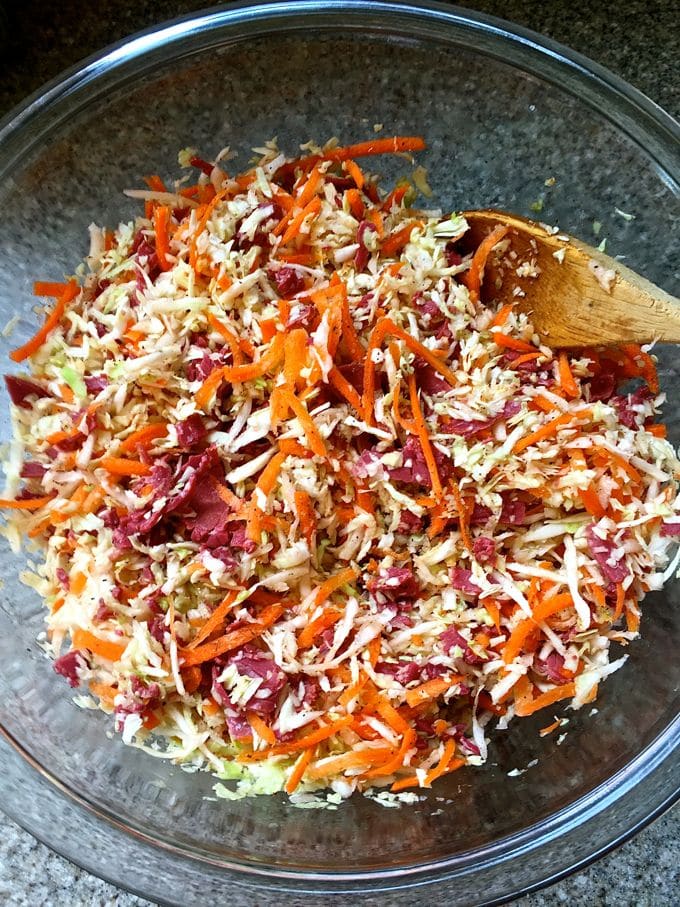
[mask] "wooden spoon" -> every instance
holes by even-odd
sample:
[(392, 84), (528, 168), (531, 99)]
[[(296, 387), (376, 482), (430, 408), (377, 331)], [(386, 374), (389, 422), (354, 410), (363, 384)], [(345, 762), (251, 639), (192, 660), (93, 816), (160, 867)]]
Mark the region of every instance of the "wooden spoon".
[[(680, 301), (612, 258), (572, 237), (559, 232), (551, 233), (543, 226), (517, 215), (494, 210), (463, 211), (470, 228), (463, 238), (462, 244), (473, 249), (499, 224), (510, 228), (504, 240), (505, 251), (492, 253), (487, 260), (482, 287), (482, 298), (500, 303), (515, 302), (519, 310), (529, 314), (537, 333), (548, 346), (566, 348), (623, 343), (644, 343), (656, 340), (680, 344)], [(496, 249), (504, 249), (503, 242)]]

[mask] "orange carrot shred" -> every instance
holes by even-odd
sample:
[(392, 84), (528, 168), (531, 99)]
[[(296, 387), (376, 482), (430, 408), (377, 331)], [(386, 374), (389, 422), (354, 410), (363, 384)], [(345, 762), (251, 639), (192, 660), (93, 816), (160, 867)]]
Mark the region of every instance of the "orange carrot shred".
[(517, 454), (534, 444), (546, 439), (557, 433), (559, 429), (573, 422), (591, 417), (593, 411), (589, 408), (585, 408), (574, 412), (566, 412), (547, 423), (537, 430), (521, 439), (516, 443), (513, 449), (513, 453)]
[(285, 609), (284, 604), (273, 604), (263, 610), (257, 621), (226, 633), (225, 635), (211, 642), (206, 642), (194, 649), (184, 648), (179, 652), (184, 666), (199, 664), (217, 657), (242, 646), (256, 638), (275, 622)]
[(355, 388), (344, 376), (335, 365), (330, 371), (328, 377), (329, 384), (349, 402), (352, 407), (361, 415), (362, 413), (362, 407), (361, 398), (358, 392)]
[(351, 583), (359, 574), (359, 569), (350, 566), (342, 570), (330, 577), (317, 588), (314, 602), (316, 606), (323, 604), (336, 590), (347, 583)]
[(570, 682), (556, 687), (542, 694), (533, 699), (523, 699), (516, 704), (515, 711), (518, 716), (523, 717), (530, 715), (539, 710), (562, 700), (574, 697), (576, 690), (574, 682)]
[(0, 499), (0, 508), (5, 509), (9, 509), (33, 511), (39, 510), (54, 499), (54, 495), (48, 495), (43, 497), (20, 499), (21, 500), (4, 499)]
[(309, 648), (313, 643), (316, 637), (325, 630), (331, 627), (341, 619), (343, 615), (342, 611), (331, 609), (327, 609), (318, 617), (305, 626), (298, 635), (297, 639), (298, 649), (303, 650)]
[(465, 276), (465, 282), (470, 294), (475, 301), (479, 299), (484, 268), (489, 255), (495, 246), (505, 237), (509, 230), (509, 226), (497, 225), (485, 238), (476, 249), (471, 262), (469, 270)]
[(165, 437), (167, 434), (168, 427), (166, 423), (154, 423), (138, 430), (129, 435), (120, 445), (120, 452), (125, 453), (134, 452), (138, 446), (145, 448), (151, 445), (153, 441)]
[(294, 492), (294, 500), (301, 533), (311, 547), (314, 533), (316, 530), (316, 513), (310, 497), (305, 491), (300, 490)]
[(415, 381), (415, 374), (411, 373), (408, 377), (410, 399), (413, 415), (413, 425), (422, 449), (431, 481), (434, 496), (436, 500), (440, 500), (443, 494), (443, 490), (434, 454), (423, 415), (418, 398), (418, 394)]
[(579, 389), (572, 372), (566, 351), (561, 351), (558, 356), (560, 385), (567, 397), (574, 398), (578, 397), (579, 393)]
[(523, 353), (534, 353), (539, 352), (531, 344), (519, 339), (505, 334), (495, 330), (492, 335), (494, 341), (497, 345), (510, 350)]
[(115, 457), (104, 457), (96, 464), (114, 475), (125, 476), (141, 476), (150, 474), (151, 468), (147, 464), (137, 460)]
[(193, 649), (209, 638), (216, 631), (221, 628), (229, 612), (232, 608), (237, 597), (238, 593), (231, 591), (215, 609), (210, 616), (202, 626), (197, 635), (192, 639), (187, 648)]
[(507, 303), (498, 311), (490, 323), (489, 328), (498, 327), (502, 327), (505, 323), (515, 307), (513, 303)]
[(362, 404), (364, 415), (364, 419), (369, 425), (372, 421), (375, 390), (375, 365), (372, 358), (373, 350), (378, 349), (387, 336), (396, 337), (404, 342), (411, 351), (419, 355), (448, 381), (454, 388), (457, 383), (456, 376), (433, 352), (411, 336), (387, 317), (383, 317), (378, 321), (371, 334), (364, 364), (364, 391), (362, 397)]
[(80, 288), (73, 279), (66, 286), (63, 292), (58, 298), (54, 307), (41, 328), (36, 332), (32, 338), (23, 345), (10, 353), (10, 358), (17, 363), (23, 361), (37, 351), (43, 344), (49, 335), (59, 324), (65, 312), (67, 304), (73, 300), (80, 293)]
[(37, 296), (41, 296), (60, 297), (67, 290), (69, 285), (65, 283), (42, 281), (36, 281), (33, 286), (33, 293)]
[(327, 451), (326, 446), (313, 420), (301, 400), (297, 397), (289, 390), (285, 388), (281, 392), (282, 398), (293, 412), (300, 423), (307, 439), (310, 448), (314, 454), (323, 457), (327, 457)]
[(413, 222), (393, 233), (384, 240), (381, 246), (381, 252), (383, 256), (390, 257), (394, 257), (408, 242), (412, 232), (421, 222)]
[(321, 200), (318, 196), (314, 196), (310, 201), (289, 223), (281, 239), (281, 245), (286, 245), (299, 233), (304, 222), (309, 216), (318, 213), (321, 207)]
[(365, 178), (363, 173), (358, 165), (351, 159), (347, 159), (344, 163), (344, 167), (349, 175), (354, 181), (358, 189), (360, 190), (364, 187)]
[(127, 643), (117, 643), (102, 639), (83, 629), (77, 628), (72, 633), (72, 645), (73, 649), (86, 649), (95, 654), (111, 662), (117, 662), (122, 656), (127, 646)]
[(158, 263), (162, 271), (166, 271), (171, 267), (171, 263), (168, 257), (170, 253), (169, 240), (170, 208), (166, 206), (156, 206), (154, 211), (153, 224), (156, 242), (156, 250)]
[(276, 736), (274, 732), (256, 713), (251, 711), (246, 713), (246, 718), (248, 722), (257, 735), (266, 743), (273, 746), (276, 742)]

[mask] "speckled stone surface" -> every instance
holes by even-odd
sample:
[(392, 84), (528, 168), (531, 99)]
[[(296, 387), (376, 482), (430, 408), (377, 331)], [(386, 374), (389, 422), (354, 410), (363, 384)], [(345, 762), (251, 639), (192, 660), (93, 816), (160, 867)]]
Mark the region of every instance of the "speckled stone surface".
[[(540, 3), (529, 0), (482, 0), (462, 5), (506, 18), (557, 39), (616, 71), (676, 116), (680, 113), (680, 81), (677, 74), (677, 4), (671, 0), (648, 2), (591, 3), (563, 0)], [(78, 0), (25, 0), (20, 4), (0, 1), (0, 114), (66, 67), (111, 42), (164, 19), (201, 8), (206, 2), (166, 2), (162, 0), (109, 0), (104, 15), (101, 5)], [(515, 901), (517, 906), (573, 904), (663, 907), (680, 902), (679, 846), (680, 810), (675, 810), (612, 854), (582, 872), (546, 890)], [(139, 907), (150, 903), (121, 891), (61, 859), (9, 821), (0, 816), (0, 903), (10, 905), (65, 905)], [(421, 893), (361, 900), (367, 904), (456, 903), (455, 891), (444, 885)], [(247, 899), (233, 898), (231, 906), (264, 904), (268, 899), (261, 896)]]

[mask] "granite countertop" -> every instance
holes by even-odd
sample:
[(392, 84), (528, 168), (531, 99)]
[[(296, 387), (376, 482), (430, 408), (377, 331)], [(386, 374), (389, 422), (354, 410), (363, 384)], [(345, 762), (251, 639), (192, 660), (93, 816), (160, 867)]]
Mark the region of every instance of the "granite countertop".
[[(680, 86), (674, 37), (677, 33), (677, 4), (671, 0), (622, 0), (617, 5), (568, 0), (537, 3), (527, 0), (481, 0), (460, 5), (503, 17), (547, 35), (583, 53), (623, 76), (676, 117), (680, 114)], [(205, 6), (205, 2), (158, 0), (110, 0), (103, 16), (100, 5), (79, 0), (61, 4), (27, 0), (18, 5), (0, 2), (0, 116), (57, 73), (85, 56), (141, 28)], [(649, 905), (653, 907), (675, 904), (680, 886), (679, 858), (680, 810), (675, 809), (616, 851), (585, 870), (548, 889), (515, 901), (516, 907), (570, 903), (594, 905)], [(63, 860), (0, 814), (0, 901), (7, 905), (81, 905), (85, 907), (141, 907), (150, 903), (123, 892)], [(455, 900), (455, 894), (445, 887), (424, 889), (423, 900)], [(387, 896), (366, 903), (389, 903)], [(413, 903), (422, 902), (414, 892)]]

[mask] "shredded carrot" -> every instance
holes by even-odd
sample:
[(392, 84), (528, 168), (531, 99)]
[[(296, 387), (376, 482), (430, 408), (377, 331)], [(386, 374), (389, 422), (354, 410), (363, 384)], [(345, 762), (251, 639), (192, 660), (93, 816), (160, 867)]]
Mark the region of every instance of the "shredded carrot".
[(67, 291), (69, 284), (65, 283), (42, 281), (35, 281), (33, 287), (33, 291), (34, 295), (39, 296), (60, 297)]
[(195, 395), (195, 400), (197, 408), (205, 411), (224, 379), (224, 368), (219, 368), (212, 371), (205, 380)]
[(279, 176), (287, 170), (292, 173), (296, 168), (303, 171), (312, 169), (319, 161), (327, 161), (342, 162), (358, 157), (371, 156), (381, 154), (395, 154), (422, 151), (426, 146), (422, 137), (396, 137), (376, 139), (358, 143), (352, 145), (325, 150), (321, 154), (299, 159), (283, 166), (278, 172)]
[(550, 400), (541, 394), (534, 396), (532, 403), (532, 408), (537, 408), (547, 413), (553, 413), (559, 409), (556, 403)]
[(200, 666), (196, 665), (184, 669), (181, 673), (182, 679), (185, 689), (188, 694), (194, 693), (199, 687), (202, 681), (203, 676)]
[(579, 489), (578, 494), (587, 512), (597, 519), (600, 519), (605, 516), (606, 510), (602, 505), (596, 490), (592, 483), (587, 489)]
[(624, 344), (621, 348), (635, 363), (636, 370), (635, 374), (644, 378), (653, 394), (658, 394), (659, 390), (659, 383), (657, 369), (653, 359), (648, 352), (642, 350), (639, 346), (632, 344)]
[(511, 663), (521, 651), (524, 643), (530, 634), (537, 629), (537, 623), (530, 617), (520, 621), (513, 630), (509, 638), (502, 651), (503, 660), (507, 664)]
[(209, 312), (207, 317), (209, 325), (226, 340), (232, 355), (232, 360), (234, 365), (241, 365), (244, 361), (237, 337), (226, 325)]
[(122, 476), (141, 476), (150, 474), (151, 468), (147, 464), (137, 460), (115, 457), (104, 457), (98, 461), (97, 465), (105, 469), (112, 474)]
[(305, 183), (296, 199), (294, 200), (297, 207), (304, 209), (315, 195), (321, 182), (322, 176), (318, 163), (312, 169)]
[(381, 654), (382, 641), (380, 635), (371, 640), (367, 647), (368, 659), (372, 667), (374, 668)]
[(314, 601), (315, 605), (319, 606), (329, 599), (332, 594), (339, 588), (344, 585), (352, 582), (358, 576), (359, 572), (357, 568), (349, 566), (330, 577), (317, 588)]
[(368, 681), (368, 675), (362, 671), (357, 681), (349, 686), (343, 691), (338, 698), (338, 703), (342, 708), (346, 709), (352, 701), (357, 697)]
[(572, 372), (566, 351), (561, 351), (558, 356), (560, 385), (567, 397), (574, 398), (579, 397), (579, 389)]
[(489, 329), (496, 327), (501, 327), (506, 323), (515, 306), (515, 303), (507, 303), (498, 311), (492, 320), (489, 325)]
[(547, 423), (537, 430), (521, 439), (516, 443), (512, 452), (516, 454), (521, 452), (530, 446), (548, 438), (557, 433), (559, 429), (573, 422), (583, 419), (589, 419), (592, 415), (592, 410), (588, 407), (575, 412), (566, 412)]
[(237, 597), (238, 593), (231, 590), (216, 608), (202, 626), (198, 633), (186, 647), (192, 650), (209, 638), (215, 632), (222, 627)]
[(117, 687), (109, 684), (92, 680), (89, 683), (90, 692), (94, 695), (109, 708), (113, 708), (115, 697), (118, 695), (119, 691)]
[(620, 617), (623, 612), (625, 597), (625, 591), (623, 586), (621, 583), (617, 583), (616, 588), (616, 601), (614, 614), (611, 622), (616, 622)]
[(613, 451), (600, 445), (594, 445), (593, 450), (606, 460), (620, 468), (633, 482), (638, 483), (642, 482), (642, 477), (638, 470), (628, 462), (628, 460), (620, 454)]
[(449, 486), (453, 497), (455, 506), (458, 516), (461, 539), (464, 547), (469, 551), (473, 551), (473, 544), (469, 529), (469, 518), (468, 511), (456, 481), (452, 479)]
[(301, 532), (311, 548), (314, 533), (316, 530), (316, 514), (315, 509), (309, 494), (302, 490), (294, 491), (294, 498), (296, 511), (299, 522)]
[(434, 781), (445, 774), (451, 773), (466, 764), (463, 758), (453, 759), (455, 751), (455, 742), (450, 738), (445, 744), (444, 751), (438, 764), (427, 773), (426, 778), (426, 786), (431, 786)]
[(550, 734), (555, 730), (560, 727), (561, 723), (560, 719), (557, 719), (544, 728), (540, 729), (539, 733), (541, 737), (546, 736)]
[(281, 465), (286, 458), (287, 454), (279, 450), (269, 461), (261, 473), (256, 486), (263, 495), (269, 496), (274, 489), (280, 470)]
[(271, 746), (276, 743), (276, 736), (274, 732), (255, 712), (250, 711), (246, 713), (246, 719), (256, 733), (263, 741)]
[(505, 334), (495, 330), (492, 334), (494, 342), (499, 346), (514, 351), (522, 353), (534, 353), (539, 352), (531, 344), (519, 339)]
[(423, 415), (418, 398), (418, 393), (415, 381), (415, 374), (411, 372), (408, 376), (408, 382), (415, 433), (420, 443), (426, 463), (432, 486), (434, 500), (440, 500), (444, 494), (434, 454)]
[(284, 790), (291, 795), (299, 785), (314, 754), (314, 748), (310, 747), (302, 752), (296, 761), (294, 765), (291, 773), (285, 784)]
[(306, 383), (301, 371), (307, 367), (308, 361), (308, 347), (309, 337), (305, 328), (295, 328), (285, 336), (284, 351), (284, 377), (287, 385), (291, 388), (297, 386), (299, 390)]
[(413, 222), (400, 229), (385, 239), (381, 246), (381, 252), (383, 256), (389, 257), (393, 257), (408, 243), (413, 229), (420, 225), (419, 222)]
[(354, 181), (357, 188), (360, 190), (364, 187), (365, 178), (363, 173), (358, 165), (351, 159), (347, 159), (344, 163), (344, 167), (349, 175)]
[(361, 195), (358, 189), (352, 188), (346, 190), (345, 195), (350, 212), (355, 219), (359, 221), (363, 219), (365, 208)]
[(299, 233), (304, 222), (308, 217), (317, 214), (321, 207), (321, 200), (319, 196), (314, 196), (302, 210), (290, 221), (281, 239), (281, 245), (286, 245)]
[(367, 218), (375, 227), (379, 238), (382, 238), (384, 234), (384, 222), (382, 214), (374, 209), (371, 209), (367, 214)]
[(309, 449), (303, 446), (293, 439), (281, 439), (279, 442), (279, 449), (284, 452), (289, 456), (293, 456), (304, 459), (309, 459), (313, 454)]
[(277, 333), (273, 339), (268, 350), (256, 361), (246, 364), (241, 364), (215, 369), (205, 380), (197, 392), (194, 399), (198, 408), (205, 410), (212, 400), (218, 389), (223, 381), (234, 383), (249, 381), (260, 377), (278, 365), (283, 355), (284, 335)]
[(139, 447), (148, 448), (156, 440), (165, 437), (167, 434), (168, 427), (166, 423), (156, 423), (144, 427), (132, 433), (120, 444), (120, 453), (128, 453), (133, 452)]
[(469, 271), (465, 274), (465, 283), (474, 301), (479, 299), (484, 268), (489, 255), (495, 246), (505, 237), (509, 230), (509, 226), (497, 225), (485, 238), (479, 245), (474, 254), (471, 262)]
[(401, 745), (398, 751), (392, 759), (385, 763), (365, 773), (364, 777), (368, 778), (392, 775), (397, 771), (404, 767), (405, 760), (408, 752), (414, 744), (416, 737), (415, 732), (409, 727), (403, 736)]
[(202, 701), (202, 706), (203, 714), (208, 716), (212, 716), (216, 715), (222, 711), (222, 707), (212, 699), (206, 699)]
[(248, 364), (225, 367), (222, 371), (224, 380), (233, 383), (249, 381), (262, 376), (276, 367), (283, 360), (285, 338), (283, 334), (277, 333), (272, 340), (268, 350), (256, 361)]
[(626, 609), (626, 627), (629, 632), (637, 633), (639, 629), (640, 621), (640, 616), (628, 606)]
[(297, 638), (298, 649), (303, 650), (309, 648), (313, 643), (317, 636), (325, 630), (331, 627), (341, 619), (344, 612), (333, 609), (327, 609), (318, 617), (305, 626), (299, 634)]
[(278, 320), (277, 318), (271, 318), (269, 319), (264, 319), (259, 322), (260, 331), (264, 342), (269, 343), (276, 333)]
[(544, 354), (539, 351), (531, 353), (526, 353), (521, 355), (516, 359), (515, 359), (508, 365), (512, 368), (517, 368), (521, 365), (527, 362), (532, 361), (539, 358)]
[(450, 676), (437, 677), (425, 682), (417, 687), (407, 690), (405, 699), (408, 705), (412, 708), (426, 701), (437, 698), (449, 690), (463, 679), (461, 675), (448, 675)]
[(515, 705), (515, 709), (517, 716), (524, 717), (530, 715), (552, 704), (574, 696), (576, 691), (575, 682), (571, 682), (556, 687), (532, 699), (527, 700), (523, 699)]
[(374, 747), (348, 752), (321, 760), (310, 767), (306, 776), (311, 780), (316, 780), (327, 777), (331, 779), (350, 769), (369, 767), (376, 764), (384, 763), (386, 759), (394, 754), (394, 749), (387, 747)]
[(382, 204), (383, 211), (389, 211), (394, 207), (400, 206), (405, 196), (411, 187), (407, 182), (405, 184), (397, 186), (385, 199)]
[(166, 192), (167, 190), (164, 182), (161, 177), (157, 174), (153, 174), (144, 178), (144, 182), (146, 183), (149, 188), (156, 192)]
[(102, 639), (98, 637), (86, 630), (79, 628), (72, 631), (72, 645), (73, 649), (86, 649), (95, 654), (111, 662), (117, 662), (122, 656), (127, 646), (127, 643), (118, 643)]
[(158, 263), (162, 271), (166, 271), (172, 266), (168, 256), (170, 255), (169, 236), (170, 213), (170, 208), (166, 206), (156, 206), (154, 211), (153, 220), (153, 224), (156, 242), (156, 251)]
[(559, 611), (573, 607), (573, 601), (570, 593), (561, 593), (544, 599), (533, 607), (533, 618), (538, 624)]
[(654, 423), (645, 426), (645, 430), (649, 433), (656, 437), (662, 438), (666, 438), (667, 434), (667, 429), (665, 425), (660, 423)]
[(326, 446), (312, 418), (299, 398), (289, 390), (285, 388), (281, 390), (282, 398), (293, 412), (295, 416), (301, 424), (310, 448), (315, 455), (323, 457), (327, 457), (327, 451)]
[(372, 356), (373, 351), (379, 348), (386, 337), (390, 335), (403, 341), (411, 351), (419, 355), (440, 374), (455, 388), (458, 382), (455, 375), (433, 352), (411, 336), (386, 316), (379, 320), (371, 333), (365, 359), (364, 372), (364, 391), (362, 397), (362, 405), (365, 421), (370, 424), (372, 420), (375, 390), (375, 366)]
[(350, 403), (350, 404), (361, 416), (362, 412), (362, 407), (361, 398), (359, 394), (352, 384), (347, 380), (335, 365), (330, 371), (328, 377), (329, 384)]
[(226, 653), (242, 646), (256, 638), (261, 634), (278, 619), (285, 609), (284, 604), (273, 604), (263, 610), (258, 619), (253, 623), (228, 632), (222, 637), (212, 642), (204, 643), (194, 649), (184, 648), (179, 652), (185, 666), (190, 666), (214, 659)]
[(23, 345), (10, 353), (10, 358), (16, 362), (21, 362), (36, 352), (43, 344), (49, 335), (60, 323), (65, 312), (67, 304), (73, 300), (80, 292), (80, 287), (73, 279), (66, 286), (62, 294), (58, 297), (54, 307), (41, 328), (36, 332), (32, 338)]
[(352, 716), (347, 715), (332, 720), (329, 724), (323, 725), (316, 730), (307, 733), (296, 740), (286, 743), (276, 745), (267, 749), (251, 753), (245, 753), (238, 757), (238, 761), (244, 762), (265, 760), (277, 755), (284, 755), (313, 747), (322, 742), (334, 736), (351, 724), (353, 720)]
[(346, 288), (343, 284), (340, 302), (341, 306), (341, 316), (343, 341), (346, 346), (349, 358), (357, 362), (362, 361), (365, 354), (365, 351), (357, 334), (349, 307), (349, 303)]
[(40, 497), (15, 500), (7, 499), (0, 499), (0, 509), (8, 509), (34, 511), (38, 510), (50, 503), (54, 498), (54, 494)]
[(87, 582), (87, 578), (83, 573), (77, 572), (70, 577), (69, 590), (76, 595), (80, 595), (85, 588)]

